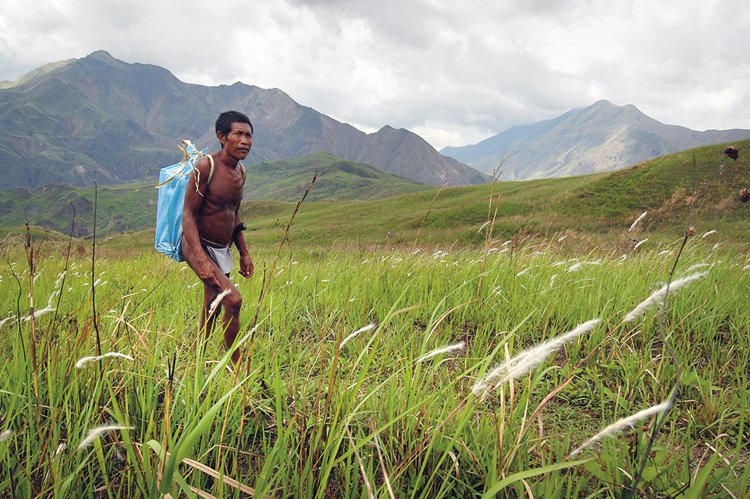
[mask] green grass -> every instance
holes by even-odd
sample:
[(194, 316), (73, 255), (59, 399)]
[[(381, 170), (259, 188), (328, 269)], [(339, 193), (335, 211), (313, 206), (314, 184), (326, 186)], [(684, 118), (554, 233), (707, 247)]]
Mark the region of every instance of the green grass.
[[(660, 339), (660, 309), (653, 309), (633, 323), (623, 324), (622, 317), (666, 281), (680, 243), (640, 248), (623, 258), (604, 247), (580, 254), (559, 239), (490, 239), (484, 250), (411, 248), (411, 240), (400, 249), (287, 245), (274, 268), (272, 244), (255, 243), (256, 278), (242, 281), (245, 362), (233, 374), (227, 371), (217, 331), (203, 347), (196, 327), (201, 286), (187, 267), (119, 240), (100, 241), (92, 279), (90, 249), (75, 241), (64, 283), (59, 278), (68, 254), (66, 239), (48, 239), (36, 252), (31, 273), (18, 236), (4, 239), (0, 318), (29, 314), (30, 300), (38, 311), (49, 302), (57, 309), (31, 321), (8, 320), (0, 328), (0, 431), (13, 431), (0, 444), (0, 495), (7, 496), (191, 496), (198, 491), (218, 497), (241, 496), (233, 479), (261, 496), (306, 497), (362, 497), (370, 486), (376, 497), (427, 497), (522, 496), (621, 496), (643, 457), (648, 434), (637, 427), (574, 460), (565, 457), (584, 440), (612, 422), (668, 398), (677, 372)], [(690, 238), (679, 262), (677, 276), (708, 269), (708, 275), (671, 294), (663, 328), (681, 366), (682, 388), (675, 407), (659, 435), (637, 493), (645, 496), (674, 495), (685, 485), (695, 495), (743, 497), (750, 493), (748, 369), (750, 365), (750, 272), (747, 248), (716, 234), (721, 240)], [(485, 400), (471, 394), (473, 383), (509, 355), (561, 334), (594, 317), (602, 324), (550, 357), (533, 372), (490, 392)], [(118, 351), (135, 359), (110, 358), (75, 369), (77, 359), (95, 353), (98, 327), (103, 352)], [(106, 423), (133, 428), (109, 433), (82, 450), (76, 448), (91, 428)], [(416, 363), (425, 352), (462, 340), (466, 350)], [(264, 279), (271, 286), (260, 307), (257, 331), (247, 331)], [(304, 206), (291, 234), (308, 230), (303, 214), (322, 213), (319, 203)], [(342, 339), (368, 323), (375, 326), (340, 346)], [(453, 189), (445, 199), (461, 199), (467, 193)], [(170, 383), (167, 372), (175, 354), (174, 380)], [(91, 281), (96, 280), (96, 300), (92, 302)]]
[(329, 153), (321, 153), (307, 157), (252, 164), (247, 167), (247, 178), (245, 196), (247, 200), (268, 199), (296, 202), (302, 195), (316, 173), (318, 177), (315, 187), (309, 194), (309, 201), (324, 200), (362, 200), (381, 199), (414, 192), (433, 190), (433, 186), (424, 185), (408, 179), (385, 173), (369, 165), (342, 160)]

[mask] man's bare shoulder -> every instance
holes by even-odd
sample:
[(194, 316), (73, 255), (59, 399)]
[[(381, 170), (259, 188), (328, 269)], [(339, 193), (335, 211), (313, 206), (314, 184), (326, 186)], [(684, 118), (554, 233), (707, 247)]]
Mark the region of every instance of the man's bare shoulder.
[(202, 174), (206, 173), (207, 175), (210, 171), (212, 162), (211, 159), (213, 159), (214, 166), (216, 163), (216, 153), (210, 153), (212, 154), (207, 154), (199, 159), (196, 163), (195, 166), (200, 172)]
[[(194, 169), (192, 174), (195, 178), (197, 171), (197, 179), (200, 185), (204, 185), (208, 178), (212, 176), (212, 162), (209, 156), (213, 156), (207, 154), (199, 159), (194, 165)], [(216, 160), (214, 159), (213, 173), (215, 173)]]

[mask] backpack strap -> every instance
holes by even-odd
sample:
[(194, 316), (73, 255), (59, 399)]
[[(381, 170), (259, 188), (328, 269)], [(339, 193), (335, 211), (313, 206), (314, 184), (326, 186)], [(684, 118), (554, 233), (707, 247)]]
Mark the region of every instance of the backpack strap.
[(211, 180), (214, 173), (214, 170), (215, 166), (213, 157), (210, 153), (206, 156), (208, 156), (210, 163), (210, 168), (209, 175), (207, 179), (206, 185), (208, 188), (208, 185)]
[(244, 186), (246, 179), (246, 169), (244, 165), (240, 162), (239, 164), (241, 168), (242, 180), (243, 186)]
[[(214, 160), (211, 154), (210, 153), (206, 155), (208, 157), (210, 164), (210, 168), (208, 177), (206, 183), (206, 193), (208, 190), (208, 186), (211, 180), (214, 173), (215, 165)], [(198, 190), (198, 185), (196, 185), (196, 190), (202, 197), (206, 196)], [(197, 173), (197, 168), (196, 171)]]

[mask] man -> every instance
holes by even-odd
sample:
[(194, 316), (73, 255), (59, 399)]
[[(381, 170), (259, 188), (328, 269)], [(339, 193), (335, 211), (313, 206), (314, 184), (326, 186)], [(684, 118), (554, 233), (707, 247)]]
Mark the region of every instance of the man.
[[(224, 343), (230, 349), (240, 328), (239, 319), (242, 296), (228, 278), (233, 266), (231, 244), (236, 245), (240, 255), (240, 274), (248, 279), (254, 274), (254, 266), (243, 236), (244, 225), (241, 221), (239, 212), (246, 172), (240, 161), (246, 158), (252, 146), (253, 127), (247, 116), (234, 110), (221, 114), (215, 123), (216, 135), (221, 144), (221, 150), (200, 159), (196, 166), (197, 172), (191, 174), (186, 191), (182, 222), (183, 230), (182, 252), (187, 263), (205, 285), (201, 318), (201, 331), (208, 335), (223, 307)], [(224, 295), (215, 311), (209, 317), (209, 307), (220, 294)], [(232, 352), (232, 362), (238, 362), (240, 354), (238, 349)], [(213, 173), (209, 181), (211, 173), (211, 158), (214, 164)]]

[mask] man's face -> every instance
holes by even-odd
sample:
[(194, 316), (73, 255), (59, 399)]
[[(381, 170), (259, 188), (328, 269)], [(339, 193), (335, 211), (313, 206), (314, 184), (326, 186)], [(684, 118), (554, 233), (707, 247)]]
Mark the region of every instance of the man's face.
[(232, 123), (230, 132), (225, 136), (220, 132), (218, 137), (226, 154), (239, 160), (244, 159), (249, 153), (252, 146), (252, 132), (249, 124), (245, 123), (235, 122)]

